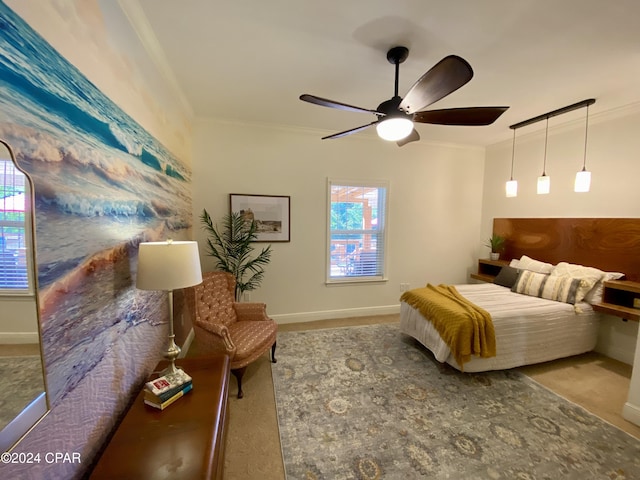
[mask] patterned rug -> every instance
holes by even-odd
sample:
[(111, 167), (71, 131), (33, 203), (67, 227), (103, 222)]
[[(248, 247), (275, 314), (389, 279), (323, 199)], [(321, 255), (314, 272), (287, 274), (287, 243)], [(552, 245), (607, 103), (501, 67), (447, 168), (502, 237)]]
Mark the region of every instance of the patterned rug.
[(0, 429), (4, 428), (11, 421), (32, 401), (44, 390), (41, 361), (39, 356), (26, 356), (6, 357), (0, 356), (0, 387), (2, 391), (0, 393)]
[(479, 479), (599, 479), (618, 480), (640, 478), (640, 441), (553, 393), (516, 371), (464, 374), (438, 362), (414, 340), (400, 333), (396, 323), (370, 326), (278, 333), (278, 363), (272, 366), (283, 458), (288, 479)]

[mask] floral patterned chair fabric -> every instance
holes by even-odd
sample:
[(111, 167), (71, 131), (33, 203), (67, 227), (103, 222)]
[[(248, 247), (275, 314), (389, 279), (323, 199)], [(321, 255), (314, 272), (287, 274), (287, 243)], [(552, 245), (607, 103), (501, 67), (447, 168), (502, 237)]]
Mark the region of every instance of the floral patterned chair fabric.
[(203, 283), (189, 288), (187, 293), (194, 305), (194, 330), (199, 346), (205, 353), (216, 352), (228, 354), (231, 362), (231, 370), (238, 382), (238, 398), (243, 398), (242, 377), (248, 365), (257, 359), (271, 347), (271, 361), (275, 363), (277, 323), (267, 316), (265, 303), (236, 303), (234, 296), (236, 279), (231, 273), (215, 271), (203, 273)]

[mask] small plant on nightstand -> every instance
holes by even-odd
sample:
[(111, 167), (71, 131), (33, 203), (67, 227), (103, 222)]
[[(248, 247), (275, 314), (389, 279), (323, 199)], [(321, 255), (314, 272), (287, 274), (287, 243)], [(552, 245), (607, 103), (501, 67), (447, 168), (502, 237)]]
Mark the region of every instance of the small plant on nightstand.
[(505, 242), (505, 238), (499, 235), (493, 234), (488, 240), (485, 244), (485, 246), (489, 247), (491, 251), (490, 256), (491, 260), (498, 260), (500, 253), (504, 250)]

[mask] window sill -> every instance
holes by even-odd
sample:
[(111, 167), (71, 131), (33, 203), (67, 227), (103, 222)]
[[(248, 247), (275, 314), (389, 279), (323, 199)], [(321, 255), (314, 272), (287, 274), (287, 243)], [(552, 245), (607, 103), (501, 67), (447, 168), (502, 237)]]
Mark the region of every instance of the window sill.
[(330, 287), (333, 286), (341, 286), (357, 284), (387, 283), (389, 278), (373, 278), (359, 277), (357, 278), (331, 279), (325, 281), (325, 285)]

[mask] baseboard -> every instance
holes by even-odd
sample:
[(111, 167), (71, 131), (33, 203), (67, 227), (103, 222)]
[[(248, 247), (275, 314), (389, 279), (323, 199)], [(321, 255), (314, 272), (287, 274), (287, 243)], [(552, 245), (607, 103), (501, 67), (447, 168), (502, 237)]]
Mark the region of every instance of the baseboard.
[(626, 402), (623, 408), (622, 414), (623, 418), (635, 424), (640, 426), (640, 406), (634, 405), (628, 402)]
[(40, 341), (39, 337), (38, 332), (0, 332), (0, 344), (38, 344)]
[(313, 312), (306, 312), (287, 314), (269, 314), (269, 316), (279, 324), (298, 323), (341, 318), (369, 316), (392, 314), (396, 314), (400, 312), (400, 305), (387, 305), (389, 306), (368, 307), (334, 310), (329, 310)]

